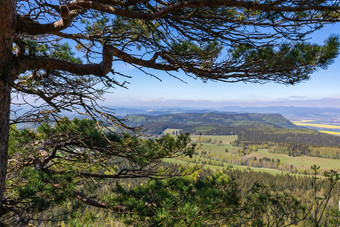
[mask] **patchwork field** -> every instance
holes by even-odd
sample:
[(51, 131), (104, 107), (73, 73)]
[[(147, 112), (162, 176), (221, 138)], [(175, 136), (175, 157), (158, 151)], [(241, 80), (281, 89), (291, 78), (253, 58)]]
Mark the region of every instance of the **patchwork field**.
[[(340, 170), (340, 159), (333, 159), (307, 156), (305, 155), (293, 157), (286, 154), (274, 153), (269, 152), (268, 149), (257, 149), (246, 154), (241, 152), (244, 152), (242, 147), (233, 146), (233, 142), (238, 138), (234, 135), (230, 136), (196, 135), (191, 136), (193, 142), (197, 142), (199, 145), (196, 154), (191, 158), (186, 157), (174, 160), (172, 162), (191, 165), (204, 165), (204, 168), (208, 168), (212, 170), (216, 170), (228, 168), (246, 169), (249, 170), (270, 172), (274, 174), (283, 173), (309, 173), (311, 166), (315, 164), (320, 166), (321, 171), (333, 169)], [(261, 167), (255, 166), (262, 160), (269, 161), (269, 164), (263, 164), (263, 161)], [(251, 163), (246, 161), (251, 159)]]
[(315, 164), (316, 164), (321, 167), (319, 168), (326, 169), (340, 169), (340, 160), (338, 159), (331, 159), (315, 157), (305, 156), (300, 156), (294, 157), (283, 154), (270, 153), (267, 149), (263, 149), (256, 152), (254, 152), (248, 155), (245, 156), (248, 157), (253, 157), (262, 158), (279, 159), (282, 161), (281, 162), (294, 165), (296, 168), (300, 169), (311, 168), (309, 167)]
[[(229, 168), (235, 169), (251, 171), (260, 172), (267, 172), (273, 174), (294, 174), (287, 171), (283, 171), (274, 169), (266, 168), (257, 168), (239, 165), (227, 163), (226, 164), (225, 166), (220, 166), (208, 164), (204, 164), (203, 168), (213, 170), (211, 171), (216, 171), (226, 169), (231, 169)], [(178, 159), (165, 159), (165, 161), (178, 164), (190, 166), (194, 166), (198, 164)]]

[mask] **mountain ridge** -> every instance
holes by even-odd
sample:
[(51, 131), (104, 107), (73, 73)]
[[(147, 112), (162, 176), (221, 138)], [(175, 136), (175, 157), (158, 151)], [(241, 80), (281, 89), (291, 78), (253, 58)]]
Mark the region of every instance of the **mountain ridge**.
[(153, 116), (144, 114), (140, 115), (130, 115), (127, 117), (129, 126), (143, 126), (143, 129), (148, 130), (153, 133), (159, 134), (161, 130), (168, 128), (182, 128), (180, 129), (196, 127), (240, 127), (273, 128), (278, 128), (297, 129), (301, 127), (295, 125), (280, 114), (274, 113), (230, 113), (211, 112), (207, 113), (182, 113), (168, 114)]

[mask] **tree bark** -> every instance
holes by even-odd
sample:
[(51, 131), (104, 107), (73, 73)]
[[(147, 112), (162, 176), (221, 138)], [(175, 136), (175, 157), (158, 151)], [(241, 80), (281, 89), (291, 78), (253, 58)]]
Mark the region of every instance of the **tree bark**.
[(1, 0), (0, 3), (0, 71), (0, 208), (3, 202), (8, 158), (8, 146), (9, 130), (10, 110), (11, 92), (11, 88), (7, 81), (10, 80), (10, 76), (8, 72), (10, 71), (10, 67), (12, 63), (12, 54), (13, 40), (15, 35), (16, 19), (16, 0), (6, 0), (8, 1)]
[(0, 207), (1, 207), (3, 199), (5, 184), (7, 166), (8, 156), (8, 144), (9, 132), (10, 100), (10, 88), (8, 84), (2, 80), (0, 80)]

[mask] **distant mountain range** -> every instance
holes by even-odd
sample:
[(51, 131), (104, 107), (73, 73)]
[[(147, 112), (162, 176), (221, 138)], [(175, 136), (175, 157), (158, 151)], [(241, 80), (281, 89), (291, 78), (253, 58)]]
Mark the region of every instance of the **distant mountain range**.
[[(327, 108), (305, 107), (283, 106), (255, 107), (251, 107), (229, 106), (214, 108), (208, 108), (204, 109), (200, 108), (188, 108), (180, 107), (176, 108), (172, 107), (126, 107), (115, 106), (115, 107), (110, 106), (109, 108), (113, 109), (115, 113), (118, 117), (124, 117), (132, 115), (158, 116), (162, 115), (177, 114), (191, 113), (200, 114), (205, 114), (213, 112), (216, 114), (228, 114), (230, 118), (231, 114), (243, 113), (250, 113), (263, 114), (267, 113), (274, 114), (278, 114), (290, 120), (298, 120), (305, 119), (314, 120), (326, 123), (330, 122), (335, 123), (340, 123), (340, 109), (336, 108)], [(81, 117), (75, 113), (66, 112), (61, 115), (67, 116), (71, 118), (76, 117)], [(23, 107), (18, 113), (23, 113), (27, 110)], [(260, 115), (255, 115), (247, 114), (248, 118), (252, 118), (252, 116), (262, 116)], [(177, 122), (176, 119), (171, 119), (175, 122)], [(266, 123), (274, 123), (270, 121)], [(260, 123), (263, 124), (264, 120)], [(203, 120), (209, 120), (208, 118)], [(280, 124), (276, 125), (280, 127)], [(12, 108), (15, 110), (15, 107)], [(243, 115), (244, 118), (246, 115)]]
[(313, 119), (317, 120), (324, 119), (324, 120), (331, 119), (340, 119), (340, 108), (327, 108), (305, 107), (283, 106), (256, 107), (246, 107), (230, 106), (219, 108), (220, 111), (225, 111), (229, 112), (230, 111), (242, 113), (246, 112), (249, 113), (279, 113), (290, 120), (309, 119)]
[(290, 120), (309, 119), (340, 119), (340, 108), (328, 108), (306, 107), (282, 106), (255, 107), (226, 106), (224, 107), (212, 108), (191, 108), (177, 107), (179, 108), (172, 107), (166, 108), (168, 107), (112, 107), (115, 111), (117, 115), (123, 116), (131, 114), (156, 115), (160, 115), (178, 113), (207, 113), (212, 112), (231, 113), (276, 113), (282, 115)]
[(279, 114), (269, 114), (247, 113), (220, 113), (213, 112), (209, 113), (178, 113), (162, 115), (128, 115), (128, 125), (136, 127), (141, 126), (151, 134), (159, 134), (167, 128), (177, 129), (181, 129), (185, 131), (195, 132), (211, 130), (220, 130), (228, 128), (244, 128), (248, 127), (257, 128), (281, 128), (296, 129), (301, 127), (295, 125), (281, 115)]

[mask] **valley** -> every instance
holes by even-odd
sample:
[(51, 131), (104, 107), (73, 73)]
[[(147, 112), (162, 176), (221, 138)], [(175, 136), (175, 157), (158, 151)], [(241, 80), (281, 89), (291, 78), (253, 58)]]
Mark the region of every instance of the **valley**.
[(152, 116), (148, 115), (131, 115), (129, 119), (133, 126), (140, 125), (146, 129), (147, 134), (158, 137), (167, 134), (174, 135), (178, 135), (182, 133), (189, 133), (192, 142), (198, 144), (198, 148), (192, 158), (186, 157), (179, 157), (172, 161), (182, 163), (190, 163), (190, 165), (201, 165), (212, 170), (233, 168), (276, 173), (283, 173), (309, 175), (312, 174), (311, 166), (315, 164), (320, 166), (320, 174), (331, 169), (340, 170), (340, 137), (336, 136), (336, 132), (330, 131), (326, 134), (306, 127), (318, 127), (330, 130), (335, 130), (340, 126), (321, 124), (317, 124), (312, 120), (303, 120), (291, 122), (279, 114), (223, 113), (197, 113), (193, 114), (189, 113), (179, 114), (172, 114)]

